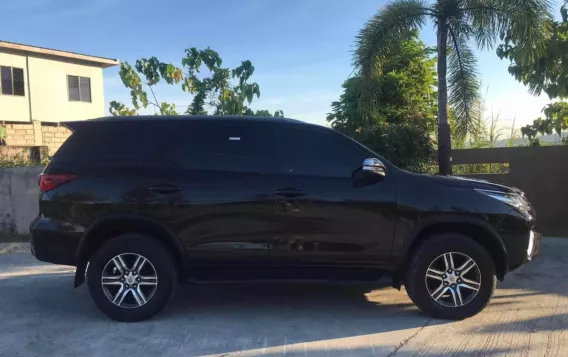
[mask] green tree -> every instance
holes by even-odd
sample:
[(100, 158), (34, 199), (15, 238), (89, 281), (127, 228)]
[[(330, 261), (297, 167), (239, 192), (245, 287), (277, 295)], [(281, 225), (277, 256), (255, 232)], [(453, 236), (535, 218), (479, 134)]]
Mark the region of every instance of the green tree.
[[(522, 127), (521, 130), (522, 135), (527, 137), (531, 146), (540, 146), (540, 143), (537, 137), (538, 134), (542, 135), (555, 133), (561, 137), (562, 135), (562, 131), (568, 129), (568, 102), (556, 102), (548, 105), (543, 109), (546, 118), (537, 118), (532, 124)], [(568, 136), (562, 139), (563, 144), (568, 144)]]
[(568, 61), (566, 60), (568, 55), (568, 1), (564, 1), (561, 11), (561, 21), (548, 20), (547, 31), (544, 44), (545, 51), (535, 58), (526, 58), (523, 54), (522, 50), (517, 43), (507, 36), (503, 38), (504, 43), (499, 46), (497, 52), (502, 59), (508, 59), (512, 62), (509, 67), (509, 73), (514, 76), (517, 80), (528, 86), (532, 94), (539, 95), (544, 91), (551, 98), (568, 98)]
[[(395, 164), (404, 168), (415, 170), (423, 170), (426, 165), (431, 163), (434, 150), (431, 135), (434, 131), (436, 123), (435, 60), (430, 57), (432, 50), (425, 47), (418, 37), (418, 31), (410, 32), (408, 38), (398, 44), (398, 50), (384, 62), (380, 62), (382, 75), (374, 78), (372, 85), (381, 89), (374, 98), (380, 105), (370, 106), (362, 95), (363, 87), (368, 84), (359, 71), (343, 83), (343, 92), (338, 101), (332, 103), (332, 111), (327, 117), (333, 128), (354, 138), (376, 151)], [(372, 107), (372, 115), (365, 115), (365, 110)]]
[[(498, 54), (501, 58), (510, 59), (509, 73), (528, 87), (531, 94), (539, 95), (544, 91), (551, 100), (568, 98), (568, 1), (565, 1), (560, 10), (561, 21), (548, 20), (550, 25), (545, 40), (545, 52), (533, 59), (523, 57), (518, 45), (508, 37), (503, 38), (504, 43), (498, 47)], [(568, 129), (568, 102), (555, 102), (543, 107), (545, 118), (538, 118), (531, 124), (521, 128), (522, 135), (527, 137), (531, 145), (536, 146), (540, 145), (537, 135), (557, 133), (560, 137), (563, 130)], [(566, 137), (563, 142), (568, 143)]]
[[(161, 62), (155, 57), (138, 59), (133, 67), (127, 62), (121, 63), (119, 74), (124, 86), (130, 89), (132, 108), (116, 101), (111, 101), (109, 111), (114, 115), (135, 115), (141, 109), (150, 106), (154, 107), (156, 114), (165, 115), (177, 115), (176, 106), (172, 103), (158, 101), (154, 89), (156, 85), (162, 81), (170, 85), (181, 84), (181, 89), (194, 97), (184, 114), (197, 115), (204, 115), (208, 114), (221, 115), (284, 116), (281, 109), (272, 114), (266, 110), (254, 111), (246, 106), (251, 104), (255, 96), (260, 98), (260, 89), (258, 83), (249, 81), (255, 69), (250, 60), (242, 61), (241, 65), (233, 69), (221, 67), (222, 59), (217, 52), (209, 48), (201, 51), (193, 47), (185, 50), (185, 56), (181, 60), (182, 67), (177, 67), (173, 64)], [(232, 78), (238, 83), (231, 83)], [(211, 113), (206, 109), (210, 107)], [(149, 97), (147, 90), (151, 93)]]
[(456, 134), (462, 137), (475, 131), (478, 116), (480, 98), (476, 56), (469, 45), (470, 40), (474, 40), (479, 49), (492, 48), (499, 37), (507, 38), (516, 45), (519, 55), (528, 60), (541, 56), (545, 51), (546, 38), (550, 25), (550, 0), (436, 0), (431, 3), (424, 0), (393, 0), (369, 21), (359, 33), (357, 47), (355, 54), (355, 64), (361, 68), (361, 76), (364, 81), (362, 96), (369, 107), (365, 115), (372, 115), (373, 107), (381, 104), (372, 100), (381, 90), (372, 85), (376, 77), (382, 75), (380, 62), (384, 62), (396, 53), (397, 43), (408, 36), (408, 32), (425, 26), (427, 20), (431, 20), (437, 31), (437, 41), (438, 59), (437, 65), (438, 81), (438, 160), (440, 174), (451, 174), (451, 141), (448, 117), (450, 106), (456, 121)]

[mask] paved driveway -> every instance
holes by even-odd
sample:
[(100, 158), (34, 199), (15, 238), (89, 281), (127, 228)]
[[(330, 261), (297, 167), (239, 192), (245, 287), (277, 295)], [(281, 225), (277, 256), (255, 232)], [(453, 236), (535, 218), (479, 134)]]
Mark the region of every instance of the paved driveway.
[(425, 356), (568, 356), (568, 239), (546, 239), (541, 256), (535, 262), (508, 276), (489, 307), (479, 315), (466, 321), (454, 322), (432, 319), (420, 313), (411, 303), (404, 292), (381, 286), (284, 285), (223, 285), (181, 286), (167, 309), (153, 320), (136, 324), (117, 323), (104, 318), (94, 306), (85, 287), (72, 289), (73, 269), (39, 263), (28, 253), (0, 254), (0, 356), (202, 356)]

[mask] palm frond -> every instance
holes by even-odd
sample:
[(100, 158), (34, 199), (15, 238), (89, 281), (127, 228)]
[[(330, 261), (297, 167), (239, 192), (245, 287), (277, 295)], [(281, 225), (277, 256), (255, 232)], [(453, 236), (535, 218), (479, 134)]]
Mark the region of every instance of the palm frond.
[(356, 38), (357, 49), (354, 54), (354, 65), (361, 68), (363, 72), (370, 70), (375, 66), (376, 59), (387, 59), (389, 50), (391, 49), (403, 40), (407, 38), (409, 32), (418, 29), (423, 26), (427, 15), (431, 14), (433, 10), (427, 8), (427, 2), (423, 0), (398, 0), (388, 4), (371, 19), (370, 19), (360, 31)]
[(553, 0), (464, 0), (463, 12), (471, 23), (477, 43), (481, 48), (492, 48), (498, 39), (510, 41), (521, 49), (527, 60), (531, 61), (540, 56), (545, 51), (548, 31), (551, 25)]
[(473, 34), (478, 46), (482, 49), (487, 49), (492, 48), (499, 37), (504, 25), (500, 22), (501, 5), (496, 6), (496, 0), (465, 0), (461, 12), (471, 26)]
[(397, 0), (386, 5), (383, 9), (367, 22), (356, 38), (356, 49), (354, 53), (353, 65), (360, 70), (362, 78), (360, 103), (366, 108), (361, 108), (364, 116), (369, 115), (373, 112), (373, 108), (368, 106), (375, 106), (372, 98), (376, 98), (378, 89), (373, 83), (372, 79), (381, 74), (383, 65), (403, 40), (410, 38), (412, 32), (423, 26), (427, 16), (433, 14), (434, 10), (428, 8), (427, 0)]
[(550, 36), (551, 22), (553, 18), (552, 12), (552, 2), (549, 0), (493, 0), (500, 1), (505, 8), (504, 17), (510, 21), (508, 29), (505, 38), (516, 44), (520, 52), (527, 61), (532, 62), (543, 55), (546, 50), (548, 36)]
[(448, 44), (451, 49), (448, 54), (448, 66), (449, 74), (448, 79), (449, 99), (449, 103), (455, 118), (455, 133), (458, 139), (465, 138), (467, 134), (475, 135), (479, 127), (481, 98), (480, 93), (480, 82), (478, 78), (477, 63), (477, 59), (472, 50), (467, 44), (467, 36), (457, 36), (450, 27), (450, 35), (448, 38)]

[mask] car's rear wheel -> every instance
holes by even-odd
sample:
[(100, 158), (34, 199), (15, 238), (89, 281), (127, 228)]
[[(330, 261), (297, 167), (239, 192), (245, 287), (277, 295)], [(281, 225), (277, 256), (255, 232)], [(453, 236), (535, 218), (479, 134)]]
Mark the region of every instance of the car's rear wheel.
[(408, 295), (421, 310), (437, 318), (452, 319), (463, 319), (477, 314), (488, 304), (494, 293), (496, 282), (494, 263), (491, 257), (484, 247), (470, 238), (459, 234), (440, 234), (425, 241), (417, 250), (411, 259), (406, 276), (405, 284)]
[(102, 246), (90, 259), (87, 275), (87, 281), (92, 298), (101, 311), (111, 318), (120, 321), (141, 321), (149, 318), (163, 309), (173, 293), (177, 279), (174, 260), (170, 252), (158, 241), (148, 236), (137, 234), (125, 234), (111, 240)]

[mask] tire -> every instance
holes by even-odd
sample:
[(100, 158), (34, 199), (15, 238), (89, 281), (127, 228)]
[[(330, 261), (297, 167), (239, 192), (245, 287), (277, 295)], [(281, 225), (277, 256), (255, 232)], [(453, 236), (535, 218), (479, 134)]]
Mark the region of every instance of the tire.
[[(405, 285), (408, 294), (412, 301), (424, 312), (436, 318), (456, 320), (460, 320), (473, 316), (482, 311), (492, 298), (496, 286), (495, 263), (485, 248), (470, 238), (460, 234), (448, 233), (434, 236), (422, 243), (411, 258), (406, 274)], [(451, 263), (446, 265), (450, 254), (456, 269), (451, 270)], [(474, 261), (477, 268), (470, 263), (465, 265), (469, 258)], [(465, 267), (461, 270), (465, 275), (460, 273), (459, 268)], [(449, 266), (449, 270), (443, 270)], [(441, 271), (445, 275), (439, 275)], [(460, 275), (465, 276), (464, 280)]]
[[(148, 319), (163, 309), (173, 294), (177, 280), (174, 258), (171, 253), (163, 244), (149, 236), (138, 234), (124, 234), (109, 241), (93, 254), (90, 260), (87, 275), (87, 282), (91, 296), (99, 309), (110, 318), (119, 321), (134, 322)], [(124, 274), (119, 266), (123, 266)], [(142, 258), (147, 259), (144, 263)], [(116, 298), (114, 303), (112, 298)]]

